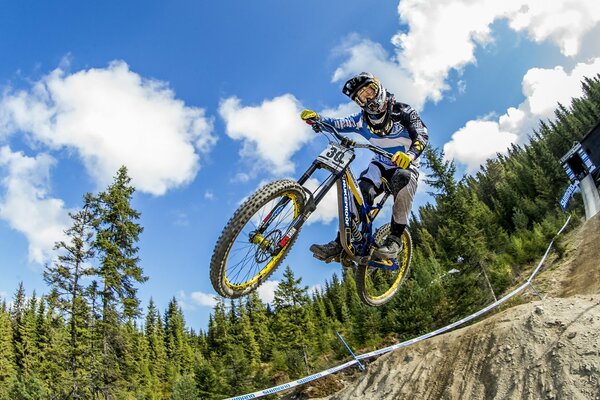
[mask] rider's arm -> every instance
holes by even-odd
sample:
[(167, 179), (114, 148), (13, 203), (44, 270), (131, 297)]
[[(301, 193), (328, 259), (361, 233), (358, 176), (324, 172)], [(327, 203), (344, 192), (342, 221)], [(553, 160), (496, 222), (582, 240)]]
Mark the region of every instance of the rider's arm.
[(335, 118), (321, 117), (323, 122), (327, 123), (334, 126), (338, 131), (343, 133), (354, 132), (359, 132), (362, 116), (362, 111), (344, 118)]
[(412, 144), (406, 153), (414, 159), (420, 156), (428, 142), (428, 130), (416, 111), (410, 106), (404, 103), (396, 102), (392, 109), (392, 117), (394, 121), (399, 121), (407, 130), (412, 141)]

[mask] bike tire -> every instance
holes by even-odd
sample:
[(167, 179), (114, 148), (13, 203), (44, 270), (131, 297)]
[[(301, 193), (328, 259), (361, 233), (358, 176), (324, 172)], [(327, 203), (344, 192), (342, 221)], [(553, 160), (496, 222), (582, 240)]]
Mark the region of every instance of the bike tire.
[[(258, 217), (258, 221), (262, 220), (259, 213), (271, 203), (275, 206), (277, 200), (288, 196), (293, 206), (293, 219), (303, 212), (306, 204), (306, 195), (302, 186), (295, 181), (284, 179), (272, 182), (260, 188), (243, 203), (236, 211), (223, 230), (217, 242), (211, 259), (210, 270), (211, 283), (218, 294), (228, 298), (237, 298), (256, 290), (276, 269), (281, 263), (293, 245), (299, 233), (301, 226), (297, 228), (296, 232), (276, 256), (263, 259), (261, 267), (256, 257), (266, 255), (265, 249), (254, 243), (247, 242), (248, 253), (246, 259), (254, 251), (254, 255), (257, 266), (253, 267), (257, 271), (247, 273), (241, 282), (233, 282), (231, 274), (227, 276), (228, 262), (232, 249), (240, 235), (249, 224), (257, 225), (251, 219)], [(264, 240), (276, 230), (264, 235)], [(231, 269), (237, 267), (233, 265)], [(252, 248), (253, 243), (256, 247)]]
[[(358, 266), (356, 274), (356, 282), (359, 298), (367, 305), (375, 307), (385, 304), (391, 300), (409, 273), (412, 256), (412, 239), (409, 230), (405, 229), (402, 236), (403, 246), (402, 250), (398, 259), (401, 260), (400, 265), (397, 271), (392, 271), (363, 264)], [(375, 242), (379, 245), (383, 243), (384, 239), (391, 233), (391, 228), (390, 224), (386, 224), (376, 231), (374, 238)], [(376, 285), (382, 289), (374, 289), (375, 281), (380, 282)]]

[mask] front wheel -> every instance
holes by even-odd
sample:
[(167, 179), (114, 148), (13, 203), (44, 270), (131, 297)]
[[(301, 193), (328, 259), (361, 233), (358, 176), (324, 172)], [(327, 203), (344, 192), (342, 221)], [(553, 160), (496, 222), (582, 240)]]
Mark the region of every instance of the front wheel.
[(269, 277), (283, 260), (291, 248), (298, 234), (299, 228), (288, 241), (282, 240), (294, 221), (304, 210), (306, 199), (303, 187), (293, 180), (280, 180), (268, 184), (259, 189), (239, 207), (227, 224), (217, 242), (211, 259), (210, 270), (211, 283), (219, 295), (230, 298), (236, 298), (247, 294), (254, 290)]
[[(396, 257), (398, 268), (390, 269), (379, 266), (375, 267), (368, 264), (362, 264), (358, 266), (356, 278), (357, 290), (362, 301), (369, 306), (380, 306), (390, 301), (401, 285), (409, 272), (412, 255), (412, 240), (408, 229), (405, 229), (402, 236), (402, 249)], [(384, 240), (391, 232), (390, 224), (387, 224), (378, 229), (374, 237), (375, 243), (379, 245), (383, 244)]]

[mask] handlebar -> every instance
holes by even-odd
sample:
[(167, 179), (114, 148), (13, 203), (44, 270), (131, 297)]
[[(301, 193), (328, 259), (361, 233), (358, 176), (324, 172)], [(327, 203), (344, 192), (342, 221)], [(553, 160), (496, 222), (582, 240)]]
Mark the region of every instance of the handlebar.
[(365, 148), (375, 153), (391, 160), (394, 154), (388, 152), (381, 148), (377, 146), (373, 145), (369, 143), (358, 143), (340, 134), (335, 127), (331, 125), (319, 120), (315, 120), (312, 124), (316, 124), (327, 131), (331, 133), (344, 145), (348, 147), (361, 148)]

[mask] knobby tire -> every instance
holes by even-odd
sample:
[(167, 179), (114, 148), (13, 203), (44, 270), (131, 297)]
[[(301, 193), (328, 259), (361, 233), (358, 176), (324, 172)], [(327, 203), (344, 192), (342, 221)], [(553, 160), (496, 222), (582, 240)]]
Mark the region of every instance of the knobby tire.
[[(358, 266), (356, 274), (356, 280), (357, 290), (360, 298), (365, 304), (375, 307), (385, 304), (391, 300), (409, 274), (411, 260), (412, 258), (412, 239), (409, 231), (406, 228), (401, 238), (404, 246), (400, 254), (399, 261), (400, 265), (398, 275), (394, 278), (395, 271), (391, 271), (363, 264)], [(372, 284), (369, 280), (371, 274), (389, 274), (393, 280), (389, 287), (384, 287), (384, 293), (377, 295), (372, 295), (369, 288)], [(378, 245), (382, 244), (385, 239), (391, 232), (390, 224), (386, 224), (376, 231), (374, 239)], [(401, 270), (406, 263), (404, 270)]]
[[(265, 206), (279, 198), (289, 197), (294, 209), (294, 216), (301, 214), (304, 210), (306, 202), (306, 195), (302, 186), (294, 180), (283, 179), (268, 184), (259, 189), (240, 206), (226, 225), (217, 242), (211, 259), (210, 270), (211, 283), (218, 294), (228, 298), (237, 298), (245, 295), (255, 290), (276, 270), (292, 247), (299, 233), (301, 226), (288, 242), (277, 255), (264, 261), (267, 267), (263, 268), (244, 282), (237, 284), (232, 284), (227, 275), (227, 262), (234, 244), (248, 223), (256, 224), (251, 219)], [(248, 242), (246, 246), (251, 251), (252, 243)]]

